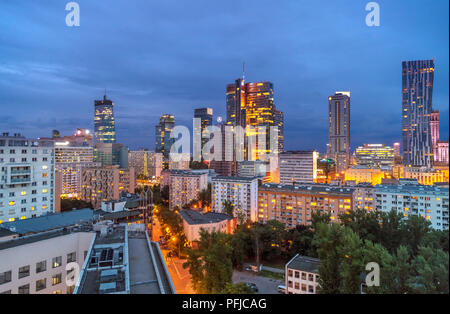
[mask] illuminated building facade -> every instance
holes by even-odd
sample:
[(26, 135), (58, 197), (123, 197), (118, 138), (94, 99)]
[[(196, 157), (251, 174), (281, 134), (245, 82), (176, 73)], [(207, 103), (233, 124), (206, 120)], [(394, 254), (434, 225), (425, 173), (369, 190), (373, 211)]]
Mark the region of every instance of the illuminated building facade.
[(182, 170), (172, 170), (168, 171), (169, 183), (169, 207), (172, 211), (176, 206), (180, 209), (185, 205), (190, 203), (191, 201), (199, 199), (200, 192), (207, 189), (208, 183), (208, 173), (195, 173), (190, 171)]
[(393, 210), (403, 215), (405, 218), (411, 215), (420, 216), (431, 222), (432, 228), (439, 230), (449, 230), (449, 189), (447, 188), (409, 184), (401, 184), (399, 185), (379, 185), (375, 187), (376, 210), (386, 212)]
[(399, 165), (402, 164), (402, 160), (401, 149), (400, 151), (401, 144), (399, 142), (395, 142), (394, 144), (393, 142), (394, 158), (394, 163), (395, 165)]
[(258, 178), (234, 177), (224, 177), (218, 176), (212, 179), (212, 211), (222, 213), (224, 212), (224, 202), (229, 200), (234, 207), (234, 215), (239, 218), (242, 215), (245, 220), (256, 221), (257, 219), (257, 205), (258, 183)]
[(435, 162), (442, 165), (446, 165), (448, 168), (449, 162), (449, 142), (447, 141), (439, 141), (437, 145), (437, 160), (436, 158)]
[(359, 165), (375, 168), (378, 168), (384, 166), (392, 166), (394, 163), (394, 148), (383, 144), (365, 144), (357, 148), (355, 152), (356, 162)]
[[(240, 126), (247, 130), (244, 145), (244, 160), (259, 160), (264, 159), (267, 154), (281, 153), (284, 148), (284, 117), (282, 112), (277, 110), (274, 103), (274, 92), (273, 83), (267, 82), (245, 83), (245, 78), (235, 80), (235, 83), (227, 85), (226, 92), (227, 114), (227, 125)], [(278, 142), (276, 147), (270, 147), (270, 127), (278, 127)], [(254, 140), (248, 139), (250, 135)]]
[(82, 168), (81, 191), (81, 199), (92, 204), (95, 209), (101, 209), (102, 201), (118, 200), (122, 192), (134, 193), (135, 187), (135, 176), (133, 168), (123, 169), (118, 166), (106, 166), (104, 167)]
[(435, 66), (434, 65), (434, 60), (420, 60), (418, 61), (406, 61), (402, 62), (402, 119), (403, 163), (406, 165), (431, 167), (434, 159), (433, 154), (433, 144), (430, 119), (432, 115), (432, 99), (434, 75)]
[[(196, 118), (200, 119), (200, 130), (197, 131), (201, 134), (205, 133), (209, 134), (208, 130), (206, 129), (211, 126), (212, 126), (213, 116), (213, 109), (211, 108), (199, 108), (194, 110), (194, 118)], [(202, 134), (201, 143), (201, 147), (203, 148), (205, 144), (209, 141), (209, 136), (204, 138)]]
[(308, 183), (313, 183), (317, 178), (317, 164), (319, 156), (318, 152), (314, 151), (291, 151), (279, 154), (280, 183), (283, 184)]
[(419, 184), (428, 185), (433, 185), (437, 183), (449, 182), (449, 171), (448, 167), (437, 167), (433, 168), (419, 167), (404, 167), (403, 176), (406, 179), (416, 179)]
[(155, 144), (155, 152), (162, 153), (164, 158), (164, 162), (167, 163), (169, 159), (169, 156), (171, 147), (175, 141), (175, 139), (169, 137), (175, 125), (175, 120), (173, 115), (165, 114), (160, 117), (160, 121), (158, 125), (156, 125), (155, 132), (156, 141)]
[(128, 162), (129, 160), (129, 167), (133, 167), (135, 170), (136, 177), (143, 176), (150, 179), (154, 178), (157, 179), (161, 177), (161, 173), (163, 165), (163, 158), (161, 153), (157, 153), (149, 151), (145, 149), (143, 149), (136, 151), (129, 151)]
[(436, 163), (439, 157), (438, 154), (438, 145), (440, 138), (440, 130), (439, 115), (440, 115), (438, 110), (434, 110), (431, 112), (430, 119), (430, 124), (431, 136), (433, 151), (434, 159), (432, 160)]
[(311, 225), (312, 212), (319, 211), (331, 214), (331, 221), (338, 221), (339, 214), (349, 211), (353, 208), (353, 197), (354, 189), (352, 188), (326, 186), (322, 185), (295, 185), (262, 184), (258, 189), (258, 221), (265, 222), (272, 220), (276, 220), (285, 224), (287, 228), (291, 229), (299, 225)]
[(330, 184), (331, 180), (335, 178), (336, 170), (336, 166), (334, 160), (326, 158), (324, 158), (317, 161), (317, 176), (314, 183)]
[(9, 133), (4, 133), (0, 135), (0, 223), (9, 222), (17, 220), (30, 218), (54, 212), (54, 208), (55, 196), (54, 191), (55, 185), (54, 152), (52, 147), (39, 147), (37, 142), (26, 138), (19, 134), (10, 135)]
[(114, 104), (112, 100), (107, 99), (105, 94), (103, 100), (95, 100), (95, 114), (94, 118), (95, 134), (95, 144), (104, 143), (109, 143), (111, 144), (116, 142), (115, 122), (114, 115)]
[(364, 166), (354, 166), (349, 168), (344, 171), (345, 177), (345, 181), (353, 181), (357, 184), (362, 183), (369, 183), (373, 185), (381, 184), (383, 179), (392, 179), (392, 167), (373, 168)]
[(334, 160), (336, 164), (336, 169), (338, 173), (344, 171), (350, 166), (350, 92), (336, 92), (335, 95), (329, 97), (329, 134), (328, 157)]

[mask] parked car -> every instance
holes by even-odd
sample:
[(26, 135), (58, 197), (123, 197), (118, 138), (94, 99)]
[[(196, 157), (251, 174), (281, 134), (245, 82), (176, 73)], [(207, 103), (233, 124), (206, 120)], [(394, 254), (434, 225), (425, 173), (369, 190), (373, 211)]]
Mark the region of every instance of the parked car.
[(247, 271), (253, 272), (257, 272), (255, 273), (259, 272), (258, 267), (253, 265), (249, 266), (244, 269)]
[(282, 285), (279, 285), (278, 288), (278, 292), (282, 294), (285, 294), (286, 292), (286, 286)]
[(251, 288), (254, 292), (258, 292), (258, 286), (257, 288), (256, 284), (248, 282), (247, 281), (246, 285)]

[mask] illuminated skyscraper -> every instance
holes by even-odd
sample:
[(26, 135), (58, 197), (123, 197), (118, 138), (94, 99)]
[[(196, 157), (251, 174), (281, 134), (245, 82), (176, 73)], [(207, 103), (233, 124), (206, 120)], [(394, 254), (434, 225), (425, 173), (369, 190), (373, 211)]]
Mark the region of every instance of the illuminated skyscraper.
[[(201, 128), (200, 133), (201, 134), (205, 131), (207, 131), (207, 127), (212, 126), (213, 114), (213, 109), (211, 108), (199, 108), (194, 110), (194, 118), (197, 118), (201, 120), (201, 125), (200, 123)], [(203, 136), (201, 142), (202, 148), (209, 141), (209, 137), (203, 138)]]
[(432, 113), (432, 99), (434, 75), (434, 60), (420, 60), (418, 61), (406, 61), (402, 62), (402, 123), (403, 155), (403, 163), (406, 165), (431, 167), (433, 160), (433, 145), (430, 120)]
[(105, 143), (115, 143), (116, 141), (115, 125), (114, 114), (114, 103), (106, 98), (106, 95), (104, 95), (104, 100), (95, 100), (95, 115), (94, 119), (95, 133), (95, 144)]
[[(226, 93), (227, 113), (227, 125), (240, 126), (244, 128), (252, 127), (255, 131), (251, 132), (247, 131), (247, 135), (253, 135), (255, 139), (254, 143), (249, 143), (249, 137), (245, 138), (245, 159), (252, 160), (257, 160), (261, 159), (262, 155), (272, 153), (270, 146), (270, 127), (278, 127), (278, 152), (282, 152), (284, 147), (284, 121), (283, 113), (275, 109), (273, 83), (267, 82), (246, 83), (244, 78), (236, 80), (234, 84), (227, 85)], [(259, 141), (260, 134), (265, 134), (265, 140), (262, 144)]]
[(169, 137), (175, 125), (175, 120), (173, 115), (165, 114), (160, 117), (160, 121), (158, 125), (156, 125), (155, 130), (155, 135), (156, 139), (155, 144), (155, 152), (162, 153), (166, 163), (169, 158), (170, 150), (172, 145), (175, 141), (175, 139)]
[(345, 171), (349, 166), (350, 162), (350, 92), (336, 92), (335, 95), (329, 97), (329, 134), (328, 157), (336, 161), (336, 171), (339, 172)]

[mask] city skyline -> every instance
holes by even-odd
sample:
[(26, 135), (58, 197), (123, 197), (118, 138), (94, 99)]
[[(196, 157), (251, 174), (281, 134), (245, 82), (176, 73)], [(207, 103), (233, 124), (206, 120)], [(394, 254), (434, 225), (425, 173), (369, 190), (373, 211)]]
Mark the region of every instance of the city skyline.
[[(364, 4), (343, 4), (321, 7), (308, 3), (286, 3), (278, 10), (272, 2), (252, 13), (247, 6), (237, 13), (221, 3), (207, 5), (211, 13), (199, 9), (203, 2), (193, 3), (191, 8), (180, 6), (171, 14), (180, 20), (176, 27), (167, 26), (161, 35), (154, 34), (149, 24), (141, 19), (148, 13), (159, 26), (167, 18), (168, 4), (151, 5), (140, 2), (134, 9), (124, 6), (93, 5), (80, 0), (82, 22), (78, 29), (67, 28), (63, 22), (64, 10), (55, 4), (27, 4), (26, 10), (45, 8), (45, 18), (25, 20), (18, 2), (2, 5), (7, 13), (0, 43), (4, 48), (0, 65), (0, 105), (3, 110), (0, 118), (0, 130), (12, 133), (18, 131), (28, 137), (48, 137), (54, 128), (68, 135), (78, 127), (93, 129), (93, 101), (103, 96), (104, 90), (115, 103), (117, 141), (133, 149), (143, 147), (154, 149), (155, 136), (153, 130), (162, 114), (169, 113), (174, 115), (178, 125), (191, 127), (195, 108), (210, 107), (214, 110), (214, 122), (218, 116), (226, 117), (226, 85), (242, 75), (242, 62), (246, 61), (246, 82), (273, 81), (277, 108), (285, 113), (285, 149), (316, 149), (325, 153), (328, 137), (328, 96), (339, 90), (349, 90), (352, 94), (352, 150), (365, 143), (382, 143), (390, 145), (401, 140), (401, 61), (435, 58), (436, 67), (433, 108), (441, 112), (441, 139), (448, 139), (448, 30), (440, 26), (448, 22), (448, 3), (432, 3), (424, 7), (418, 2), (410, 2), (406, 5), (381, 1), (382, 13), (380, 29), (366, 27)], [(207, 40), (216, 36), (232, 41), (231, 32), (242, 28), (238, 43), (245, 37), (250, 39), (238, 51), (230, 48), (222, 41)], [(272, 46), (251, 36), (252, 29), (266, 25), (265, 32)], [(398, 49), (413, 40), (426, 40), (428, 45), (421, 45), (413, 50)], [(99, 13), (118, 23), (100, 25), (93, 31)], [(203, 30), (202, 22), (211, 20), (214, 16), (218, 17), (217, 26), (209, 31)], [(336, 22), (320, 23), (334, 14), (342, 18), (349, 14), (352, 20), (340, 19)], [(422, 13), (426, 23), (416, 26), (413, 19)], [(262, 16), (270, 13), (277, 18), (264, 24)], [(13, 31), (8, 21), (17, 17), (19, 26)], [(349, 46), (330, 55), (329, 50), (337, 45)], [(239, 17), (251, 13), (249, 21), (239, 23)], [(127, 39), (126, 32), (136, 32), (143, 35)], [(109, 48), (91, 57), (92, 49)], [(115, 33), (114, 40), (109, 39), (107, 25)], [(297, 21), (296, 12), (302, 12), (305, 22)], [(86, 32), (95, 32), (88, 40), (83, 39)], [(27, 34), (27, 26), (39, 26)], [(236, 18), (225, 29), (229, 17)], [(303, 23), (308, 26), (309, 33), (302, 30)], [(314, 28), (307, 24), (317, 18)], [(123, 42), (129, 46), (126, 51), (121, 46)], [(440, 34), (427, 39), (429, 33)], [(58, 35), (65, 44), (59, 46)], [(15, 53), (19, 41), (22, 49)], [(285, 18), (275, 26), (282, 14)], [(183, 33), (186, 39), (178, 39)], [(46, 52), (51, 51), (51, 60)]]

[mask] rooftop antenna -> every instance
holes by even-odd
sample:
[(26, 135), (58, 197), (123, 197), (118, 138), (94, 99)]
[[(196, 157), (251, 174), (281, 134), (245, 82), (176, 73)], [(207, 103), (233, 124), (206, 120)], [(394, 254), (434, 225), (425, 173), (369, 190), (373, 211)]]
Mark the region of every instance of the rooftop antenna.
[(243, 63), (243, 81), (245, 81), (245, 60)]

